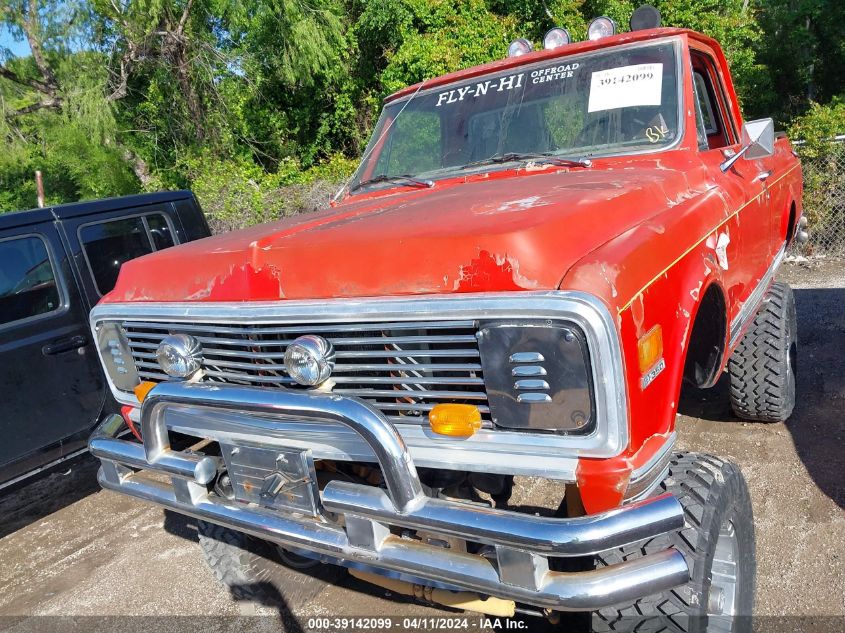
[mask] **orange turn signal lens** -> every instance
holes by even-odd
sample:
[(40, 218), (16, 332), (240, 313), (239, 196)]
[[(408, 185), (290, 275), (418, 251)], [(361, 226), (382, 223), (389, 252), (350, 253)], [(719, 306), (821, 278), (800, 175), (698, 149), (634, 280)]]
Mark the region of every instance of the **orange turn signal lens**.
[(638, 352), (639, 366), (641, 373), (648, 372), (663, 355), (663, 350), (662, 329), (660, 325), (656, 325), (638, 340)]
[(154, 382), (144, 381), (146, 382), (142, 382), (133, 389), (134, 393), (139, 402), (142, 403), (151, 390), (158, 384)]
[(429, 414), (429, 423), (432, 430), (436, 433), (449, 436), (460, 437), (469, 437), (481, 428), (481, 415), (479, 410), (475, 405), (443, 403), (433, 407)]

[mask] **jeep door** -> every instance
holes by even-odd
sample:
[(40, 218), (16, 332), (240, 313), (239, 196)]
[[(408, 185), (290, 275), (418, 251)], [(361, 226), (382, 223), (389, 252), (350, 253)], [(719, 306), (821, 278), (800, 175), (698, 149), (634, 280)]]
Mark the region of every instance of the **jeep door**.
[[(99, 417), (105, 399), (105, 383), (89, 329), (86, 304), (82, 298), (68, 257), (63, 247), (54, 223), (48, 216), (41, 216), (45, 221), (6, 228), (0, 232), (0, 438), (0, 483), (80, 447)], [(76, 435), (79, 442), (71, 447), (64, 441)]]

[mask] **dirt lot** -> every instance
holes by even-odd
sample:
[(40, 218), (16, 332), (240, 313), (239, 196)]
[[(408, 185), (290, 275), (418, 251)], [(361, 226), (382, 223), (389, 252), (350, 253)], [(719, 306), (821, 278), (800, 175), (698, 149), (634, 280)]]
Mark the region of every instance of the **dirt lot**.
[[(222, 615), (281, 614), (285, 630), (302, 630), (310, 617), (324, 615), (435, 615), (439, 611), (411, 603), (398, 604), (393, 597), (344, 575), (337, 587), (312, 579), (294, 579), (285, 608), (239, 603), (214, 581), (200, 556), (192, 523), (153, 507), (97, 488), (93, 459), (78, 460), (67, 472), (56, 473), (0, 497), (0, 617), (0, 630), (46, 630), (50, 620), (28, 616), (181, 615), (205, 616), (205, 631), (219, 630)], [(794, 415), (787, 424), (761, 425), (744, 423), (731, 416), (724, 385), (685, 402), (679, 424), (683, 448), (711, 452), (739, 462), (751, 486), (756, 522), (758, 569), (757, 614), (772, 616), (845, 616), (845, 472), (843, 466), (845, 379), (845, 264), (831, 262), (786, 265), (781, 277), (795, 286), (799, 320), (799, 402)], [(114, 621), (86, 620), (83, 629), (114, 629)], [(175, 618), (166, 628), (180, 631), (188, 620)], [(248, 618), (247, 630), (269, 619)], [(122, 620), (120, 630), (134, 628)], [(158, 630), (165, 620), (156, 620)]]

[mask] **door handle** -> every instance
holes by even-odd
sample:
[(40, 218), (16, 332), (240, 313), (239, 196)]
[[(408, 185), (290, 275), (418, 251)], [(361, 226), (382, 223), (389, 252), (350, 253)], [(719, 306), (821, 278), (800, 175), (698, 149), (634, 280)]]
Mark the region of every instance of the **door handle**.
[(762, 171), (756, 176), (755, 180), (764, 181), (768, 179), (772, 174), (772, 171)]
[(41, 351), (45, 355), (53, 355), (80, 348), (86, 345), (87, 341), (86, 337), (83, 335), (77, 335), (67, 339), (63, 339), (44, 346)]

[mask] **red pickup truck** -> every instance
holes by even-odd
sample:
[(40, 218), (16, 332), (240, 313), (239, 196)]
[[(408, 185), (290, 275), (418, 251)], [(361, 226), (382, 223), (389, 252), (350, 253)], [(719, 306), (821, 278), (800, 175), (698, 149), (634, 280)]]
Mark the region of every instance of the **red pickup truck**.
[[(682, 386), (710, 387), (726, 371), (736, 415), (765, 422), (787, 419), (795, 401), (796, 324), (792, 291), (773, 279), (790, 241), (803, 235), (801, 168), (785, 137), (775, 135), (771, 119), (744, 123), (724, 55), (714, 39), (685, 29), (650, 28), (614, 35), (608, 22), (598, 22), (588, 41), (572, 42), (559, 30), (539, 52), (518, 40), (508, 58), (425, 81), (389, 96), (357, 172), (328, 210), (182, 245), (125, 264), (115, 287), (91, 313), (91, 322), (112, 389), (139, 441), (116, 440), (117, 417), (104, 424), (89, 444), (101, 461), (101, 485), (200, 519), (200, 543), (213, 570), (237, 592), (250, 596), (278, 571), (278, 560), (300, 569), (319, 562), (346, 566), (357, 577), (433, 602), (490, 614), (591, 611), (595, 629), (637, 628), (641, 619), (656, 618), (669, 630), (738, 627), (753, 601), (754, 533), (748, 490), (738, 467), (720, 457), (677, 452), (675, 421)], [(527, 477), (545, 478), (561, 488), (545, 514), (514, 503), (512, 493)]]

